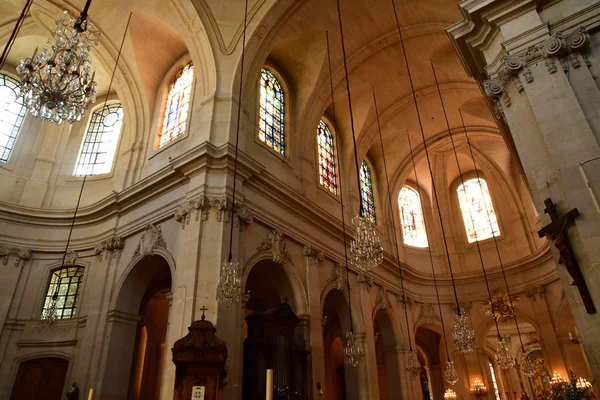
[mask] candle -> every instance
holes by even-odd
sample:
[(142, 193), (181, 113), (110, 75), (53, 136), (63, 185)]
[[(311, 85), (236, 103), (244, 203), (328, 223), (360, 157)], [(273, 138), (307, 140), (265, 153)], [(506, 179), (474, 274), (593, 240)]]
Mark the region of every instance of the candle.
[(570, 339), (572, 342), (573, 338), (572, 333), (570, 332), (568, 333), (569, 337), (569, 341)]
[(273, 370), (271, 369), (267, 369), (266, 382), (266, 400), (273, 400)]
[(93, 398), (94, 390), (92, 389), (89, 390), (88, 400), (93, 400)]

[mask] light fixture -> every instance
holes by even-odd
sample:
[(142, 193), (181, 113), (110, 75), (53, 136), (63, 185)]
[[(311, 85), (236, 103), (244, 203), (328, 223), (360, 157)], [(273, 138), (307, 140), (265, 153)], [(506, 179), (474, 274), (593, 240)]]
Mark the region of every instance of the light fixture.
[[(365, 273), (369, 272), (374, 268), (381, 264), (383, 260), (383, 249), (381, 245), (380, 239), (369, 217), (366, 213), (361, 199), (359, 199), (359, 213), (354, 217), (353, 222), (355, 229), (355, 237), (352, 241), (350, 251), (351, 255), (350, 260), (355, 267)], [(350, 121), (353, 143), (354, 155), (358, 193), (361, 194), (360, 169), (358, 159), (354, 121), (348, 68), (340, 6), (340, 1), (337, 0), (337, 5), (338, 17), (345, 73), (345, 78), (348, 100), (350, 117)]]
[(505, 370), (515, 367), (516, 363), (515, 358), (510, 351), (504, 338), (499, 337), (496, 341), (496, 351), (495, 358), (497, 363), (499, 367)]
[(344, 349), (344, 364), (349, 365), (355, 367), (359, 365), (363, 361), (364, 357), (364, 353), (353, 331), (348, 331), (345, 336)]
[(236, 188), (237, 178), (238, 156), (240, 126), (242, 103), (243, 80), (244, 72), (245, 49), (247, 25), (248, 4), (248, 0), (245, 1), (244, 22), (242, 44), (242, 53), (241, 57), (237, 120), (236, 131), (235, 154), (234, 162), (233, 189), (231, 208), (230, 225), (229, 248), (228, 257), (222, 262), (220, 270), (220, 278), (216, 292), (216, 298), (217, 302), (228, 307), (235, 303), (240, 303), (242, 298), (241, 274), (238, 260), (234, 260), (232, 255), (234, 223), (236, 203)]
[(448, 388), (444, 394), (444, 399), (454, 400), (457, 399), (457, 395), (452, 389)]
[(454, 365), (454, 361), (447, 361), (446, 363), (446, 367), (444, 371), (444, 376), (447, 383), (451, 385), (455, 385), (458, 382), (459, 378), (458, 373)]
[[(344, 364), (355, 367), (363, 361), (364, 357), (363, 351), (356, 339), (353, 326), (352, 313), (351, 290), (349, 275), (349, 261), (346, 228), (345, 220), (344, 199), (343, 195), (341, 169), (339, 186), (343, 241), (344, 245), (345, 269), (346, 276), (348, 311), (349, 313), (350, 329), (345, 335), (346, 339), (344, 343)], [(328, 32), (326, 32), (327, 51), (332, 105), (333, 121), (336, 122), (334, 91), (331, 62), (331, 55)], [(336, 146), (339, 150), (339, 144), (338, 135), (335, 135)], [(341, 14), (339, 14), (339, 1), (338, 3), (338, 13), (340, 20), (340, 29), (341, 27)]]
[(470, 326), (467, 315), (463, 314), (455, 314), (455, 318), (454, 329), (452, 333), (453, 341), (455, 347), (459, 352), (464, 353), (468, 353), (473, 351), (476, 349), (475, 332)]
[(45, 328), (49, 328), (55, 323), (58, 318), (57, 313), (58, 285), (56, 285), (56, 288), (53, 294), (47, 307), (45, 307), (40, 318), (40, 324)]
[(488, 390), (481, 380), (479, 378), (475, 378), (474, 382), (473, 383), (470, 388), (470, 393), (475, 396), (476, 399), (482, 399), (486, 397), (488, 393)]
[(54, 43), (48, 41), (44, 49), (38, 53), (37, 47), (32, 56), (21, 61), (17, 68), (17, 73), (22, 76), (20, 93), (28, 110), (35, 116), (47, 121), (59, 124), (66, 120), (71, 123), (82, 119), (88, 106), (96, 101), (97, 88), (94, 79), (96, 74), (91, 69), (90, 50), (98, 43), (99, 33), (87, 18), (91, 0), (87, 0), (86, 4), (81, 14), (76, 20), (66, 11), (56, 23), (51, 35), (56, 39)]
[(407, 372), (412, 376), (419, 376), (421, 372), (421, 365), (419, 360), (417, 356), (413, 350), (411, 349), (408, 354), (407, 356), (406, 365)]
[(566, 383), (567, 381), (567, 379), (561, 374), (556, 371), (555, 370), (551, 379), (551, 385), (561, 385)]
[(576, 382), (576, 387), (579, 389), (592, 388), (593, 386), (590, 382), (585, 379), (581, 377), (579, 377)]

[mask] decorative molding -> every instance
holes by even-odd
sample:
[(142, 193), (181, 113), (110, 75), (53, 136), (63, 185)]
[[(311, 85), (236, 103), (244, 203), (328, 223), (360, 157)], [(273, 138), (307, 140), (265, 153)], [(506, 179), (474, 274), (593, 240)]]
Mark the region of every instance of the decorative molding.
[(306, 244), (303, 249), (303, 254), (308, 260), (312, 265), (317, 265), (322, 262), (325, 258), (324, 253), (322, 250), (316, 248), (309, 244)]
[(106, 239), (97, 244), (94, 249), (94, 253), (98, 258), (99, 262), (103, 261), (103, 257), (105, 253), (110, 253), (117, 252), (121, 251), (124, 247), (125, 239), (121, 236), (113, 236)]
[(419, 314), (417, 318), (417, 321), (426, 323), (433, 324), (440, 321), (440, 317), (435, 309), (431, 303), (421, 303)]
[[(222, 221), (226, 223), (230, 222), (232, 201), (229, 198), (225, 197), (210, 199), (211, 206), (216, 210), (216, 220), (220, 222)], [(244, 230), (245, 225), (250, 225), (253, 221), (253, 217), (248, 207), (247, 207), (241, 202), (236, 201), (235, 210), (237, 218), (234, 225), (239, 226), (241, 232)]]
[(502, 288), (498, 288), (491, 293), (491, 300), (480, 301), (486, 316), (494, 317), (498, 322), (506, 322), (514, 319), (515, 315), (514, 311), (518, 310), (517, 304), (519, 297), (514, 295), (509, 297), (508, 292)]
[(388, 298), (387, 291), (384, 287), (379, 287), (378, 294), (376, 301), (376, 304), (380, 304), (381, 308), (385, 310), (389, 309), (389, 302)]
[(405, 294), (403, 297), (402, 294), (398, 294), (397, 293), (396, 298), (397, 303), (401, 304), (404, 306), (408, 306), (409, 308), (413, 305), (413, 301), (410, 297)]
[(270, 231), (267, 236), (257, 248), (257, 251), (271, 251), (273, 261), (280, 264), (286, 259), (291, 260), (291, 256), (286, 247), (286, 241), (284, 236), (279, 230), (275, 229)]
[(373, 280), (371, 276), (367, 274), (361, 273), (357, 276), (357, 281), (361, 287), (367, 290), (371, 288), (374, 285)]
[(25, 249), (17, 247), (11, 247), (0, 244), (0, 258), (2, 258), (2, 264), (7, 265), (9, 260), (11, 256), (15, 256), (15, 262), (14, 266), (18, 268), (24, 266), (27, 260), (31, 258), (32, 249)]
[(189, 225), (191, 219), (191, 215), (195, 212), (195, 220), (198, 221), (201, 217), (204, 222), (208, 219), (208, 215), (211, 204), (210, 200), (206, 196), (202, 195), (196, 198), (188, 200), (179, 206), (175, 212), (174, 217), (175, 220), (181, 223), (181, 228), (185, 230), (185, 226)]
[(539, 287), (534, 289), (527, 292), (526, 291), (526, 296), (534, 301), (536, 301), (538, 297), (540, 300), (543, 300), (545, 296), (545, 287), (543, 286), (539, 286)]
[(343, 265), (339, 263), (334, 263), (332, 266), (331, 276), (327, 279), (327, 284), (334, 283), (336, 284), (336, 289), (340, 291), (347, 292), (347, 279), (346, 271)]
[(78, 256), (77, 252), (73, 250), (71, 250), (66, 253), (64, 260), (63, 266), (75, 266), (77, 262)]
[(154, 255), (157, 248), (162, 248), (166, 249), (167, 245), (162, 233), (162, 230), (160, 226), (156, 226), (152, 224), (148, 224), (145, 229), (143, 233), (141, 234), (139, 242), (133, 255), (133, 258), (137, 258), (138, 256), (145, 257)]

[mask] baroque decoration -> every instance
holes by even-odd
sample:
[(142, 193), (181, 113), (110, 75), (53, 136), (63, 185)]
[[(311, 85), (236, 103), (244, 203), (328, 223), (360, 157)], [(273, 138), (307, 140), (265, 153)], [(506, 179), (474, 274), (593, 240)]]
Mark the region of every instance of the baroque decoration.
[(499, 322), (506, 322), (514, 319), (517, 308), (518, 296), (509, 296), (507, 292), (500, 288), (493, 291), (491, 295), (492, 301), (481, 301), (480, 303), (483, 307), (484, 311), (486, 315), (496, 319)]
[(175, 212), (174, 217), (175, 220), (181, 223), (181, 229), (185, 229), (185, 228), (190, 222), (192, 214), (195, 214), (195, 220), (198, 221), (201, 217), (204, 222), (208, 219), (208, 213), (211, 207), (211, 203), (209, 199), (203, 195), (196, 198), (188, 200), (178, 207)]
[(154, 255), (157, 248), (162, 248), (167, 249), (167, 244), (163, 236), (161, 227), (152, 224), (148, 224), (143, 232), (140, 237), (139, 243), (135, 250), (132, 258), (142, 257), (142, 258)]
[(257, 251), (271, 251), (271, 256), (273, 261), (280, 264), (286, 259), (290, 260), (291, 256), (286, 247), (286, 241), (284, 235), (278, 230), (276, 229), (269, 232), (266, 238), (262, 241), (261, 245), (257, 247)]
[(2, 264), (7, 265), (10, 257), (13, 256), (15, 257), (15, 267), (18, 268), (24, 266), (26, 262), (31, 258), (31, 249), (24, 249), (17, 247), (11, 247), (0, 244), (0, 258), (2, 258)]
[(332, 266), (331, 276), (327, 279), (327, 284), (331, 283), (335, 283), (335, 289), (346, 292), (347, 290), (347, 282), (346, 269), (342, 264), (338, 263), (334, 263)]
[(106, 239), (97, 244), (94, 249), (94, 254), (97, 255), (99, 261), (103, 261), (104, 253), (112, 253), (121, 251), (124, 247), (125, 239), (121, 236), (113, 236)]
[(32, 56), (21, 61), (17, 69), (17, 73), (22, 76), (20, 93), (28, 110), (35, 116), (47, 121), (59, 124), (66, 120), (71, 123), (82, 119), (88, 106), (96, 101), (97, 92), (95, 79), (95, 72), (91, 71), (90, 50), (98, 43), (99, 33), (87, 19), (87, 12), (92, 0), (88, 0), (82, 14), (75, 20), (66, 10), (51, 31), (55, 40), (54, 44), (48, 41), (44, 49), (38, 53), (37, 48)]

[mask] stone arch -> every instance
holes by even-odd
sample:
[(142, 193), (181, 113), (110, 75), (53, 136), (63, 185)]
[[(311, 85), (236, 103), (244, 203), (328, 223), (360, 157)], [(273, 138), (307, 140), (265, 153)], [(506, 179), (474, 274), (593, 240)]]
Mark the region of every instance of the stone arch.
[[(398, 340), (399, 337), (394, 319), (388, 309), (380, 308), (375, 312), (373, 320), (375, 337), (375, 345), (378, 375), (379, 379), (379, 391), (381, 399), (399, 399), (403, 398), (406, 392), (402, 390), (409, 383), (404, 380), (401, 359), (403, 352), (403, 347)], [(400, 382), (404, 383), (398, 384)]]
[[(334, 281), (325, 286), (321, 294), (321, 309), (323, 313), (325, 303), (327, 298), (332, 292), (336, 292), (341, 293), (344, 300), (344, 308), (338, 310), (341, 310), (343, 315), (347, 315), (348, 311), (348, 305), (347, 301), (348, 297), (347, 290), (341, 290), (337, 289), (337, 285)], [(352, 308), (352, 319), (353, 325), (355, 330), (361, 330), (364, 325), (364, 321), (361, 310), (360, 304), (355, 298), (351, 296)], [(344, 319), (344, 326), (349, 329), (349, 320), (346, 316)]]
[(134, 364), (134, 356), (138, 335), (144, 319), (143, 310), (149, 298), (159, 292), (168, 295), (173, 282), (174, 263), (169, 263), (166, 250), (156, 248), (153, 255), (134, 257), (125, 270), (115, 291), (115, 295), (109, 308), (106, 330), (107, 343), (106, 355), (103, 361), (103, 370), (99, 379), (102, 384), (99, 390), (99, 395), (111, 398), (126, 398), (128, 394), (130, 379)]
[(443, 366), (446, 359), (444, 338), (437, 326), (429, 323), (424, 323), (415, 329), (415, 344), (422, 352), (427, 363), (426, 368), (428, 374), (433, 397), (442, 399), (444, 395), (444, 389)]

